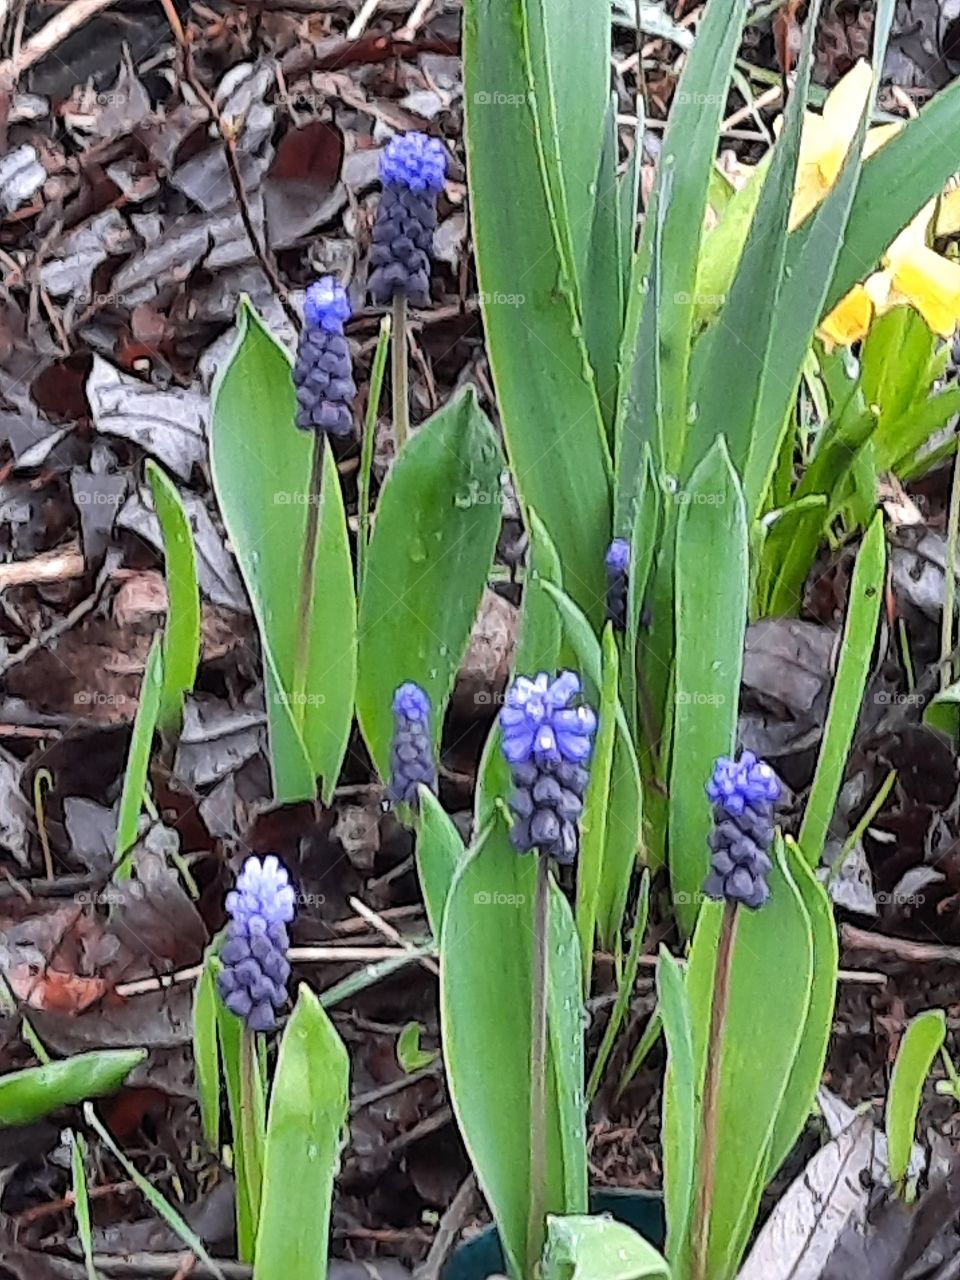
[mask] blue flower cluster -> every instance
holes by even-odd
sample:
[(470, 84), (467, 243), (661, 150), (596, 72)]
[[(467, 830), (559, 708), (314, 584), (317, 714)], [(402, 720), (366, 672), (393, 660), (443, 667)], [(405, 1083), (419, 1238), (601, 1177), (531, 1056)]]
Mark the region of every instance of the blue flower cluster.
[(244, 1020), (249, 1030), (264, 1032), (276, 1029), (276, 1013), (286, 1004), (290, 967), (286, 957), (289, 941), (286, 926), (292, 921), (295, 911), (295, 895), (286, 870), (274, 855), (262, 859), (252, 856), (246, 859), (233, 891), (226, 896), (226, 908), (230, 919), (220, 957), (222, 968), (218, 978), (219, 990), (227, 1009)]
[(630, 544), (626, 539), (618, 538), (611, 542), (605, 558), (607, 582), (606, 589), (606, 616), (616, 630), (622, 632), (626, 631), (628, 600), (628, 575), (630, 559)]
[(430, 701), (425, 691), (413, 682), (406, 682), (396, 690), (393, 702), (395, 724), (391, 750), (390, 767), (391, 775), (389, 793), (393, 803), (406, 803), (416, 807), (418, 796), (418, 786), (423, 785), (435, 792), (438, 784), (430, 731)]
[(707, 795), (714, 808), (714, 826), (709, 838), (711, 854), (710, 871), (704, 886), (705, 893), (713, 899), (757, 909), (767, 901), (769, 894), (767, 878), (772, 866), (769, 855), (774, 836), (774, 808), (781, 795), (781, 785), (772, 768), (748, 751), (744, 751), (738, 760), (719, 758), (706, 788)]
[(538, 851), (567, 865), (575, 860), (579, 845), (579, 822), (589, 778), (587, 766), (598, 722), (594, 711), (585, 705), (572, 706), (582, 689), (579, 676), (568, 670), (553, 680), (544, 672), (534, 678), (518, 677), (510, 688), (499, 716), (503, 753), (511, 768), (513, 788), (508, 802), (515, 818), (510, 838), (518, 852)]
[(341, 438), (349, 436), (353, 428), (353, 405), (357, 392), (353, 376), (351, 352), (342, 328), (351, 315), (350, 301), (343, 287), (330, 276), (324, 276), (307, 289), (304, 307), (305, 321), (293, 374), (297, 400), (297, 424), (301, 429), (319, 431)]
[(430, 265), (433, 237), (437, 222), (437, 197), (443, 186), (446, 169), (446, 154), (440, 142), (421, 133), (394, 136), (385, 149), (381, 161), (381, 178), (383, 189), (372, 234), (368, 288), (373, 301), (379, 305), (390, 305), (395, 295), (400, 295), (416, 306), (428, 306), (430, 289)]

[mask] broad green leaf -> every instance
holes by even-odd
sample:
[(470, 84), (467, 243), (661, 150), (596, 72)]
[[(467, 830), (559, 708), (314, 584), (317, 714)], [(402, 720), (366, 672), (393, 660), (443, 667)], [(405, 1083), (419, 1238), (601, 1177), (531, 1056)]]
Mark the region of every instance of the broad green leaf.
[[(324, 448), (318, 494), (310, 492), (314, 447), (313, 436), (295, 428), (295, 398), (288, 356), (245, 299), (239, 310), (237, 342), (217, 378), (212, 394), (211, 467), (218, 502), (250, 599), (259, 630), (263, 655), (274, 799), (282, 803), (314, 798), (318, 774), (322, 779), (324, 797), (329, 798), (336, 783), (350, 733), (355, 679), (355, 612), (352, 564), (338, 474), (329, 448)], [(299, 624), (298, 596), (305, 554), (313, 558), (309, 640), (304, 689), (295, 689)], [(312, 512), (317, 533), (312, 550), (305, 547)]]
[(85, 1103), (84, 1116), (86, 1122), (99, 1136), (109, 1149), (127, 1176), (136, 1186), (140, 1193), (151, 1207), (184, 1244), (204, 1265), (217, 1280), (224, 1280), (223, 1272), (207, 1251), (198, 1235), (192, 1230), (178, 1211), (140, 1170), (126, 1157), (96, 1114), (91, 1103)]
[[(488, 827), (457, 872), (448, 895), (440, 942), (442, 1042), (449, 1090), (458, 1125), (483, 1193), (493, 1213), (511, 1273), (519, 1277), (535, 1245), (539, 1255), (543, 1239), (529, 1241), (531, 1092), (530, 1083), (534, 895), (537, 869), (535, 857), (519, 857), (511, 846), (506, 826), (499, 816)], [(568, 1205), (568, 1185), (552, 1051), (547, 1081), (547, 1212), (581, 1211), (581, 1205)], [(559, 998), (572, 999), (568, 989)]]
[(606, 1215), (572, 1215), (567, 1217), (549, 1216), (547, 1222), (547, 1239), (541, 1271), (542, 1280), (670, 1280), (670, 1270), (658, 1251), (632, 1228)]
[(349, 1057), (341, 1039), (312, 991), (301, 984), (296, 1004), (281, 1039), (270, 1102), (266, 1134), (263, 1197), (254, 1268), (259, 1280), (326, 1280), (332, 1194), (347, 1117), (349, 1094)]
[[(659, 256), (659, 302), (644, 287), (652, 255), (641, 245), (630, 293), (647, 292), (644, 309), (659, 306), (660, 383), (666, 454), (662, 462), (668, 472), (675, 473), (683, 453), (687, 424), (689, 356), (696, 308), (697, 271), (712, 168), (731, 75), (740, 42), (747, 0), (713, 0), (707, 8), (678, 84), (659, 161), (657, 182), (643, 237), (649, 241), (662, 217), (662, 252)], [(630, 354), (623, 375), (630, 378), (634, 353), (642, 349), (644, 326), (637, 309), (629, 300), (624, 349)], [(668, 187), (669, 195), (663, 215), (658, 207)]]
[(794, 191), (801, 136), (820, 2), (813, 0), (804, 25), (804, 46), (795, 85), (790, 95), (781, 136), (777, 141), (737, 270), (716, 320), (697, 345), (691, 369), (691, 417), (697, 414), (689, 432), (685, 475), (697, 464), (718, 437), (725, 436), (734, 469), (743, 476), (755, 435), (769, 430), (769, 423), (759, 417), (765, 379), (770, 376), (769, 350), (779, 339), (779, 301), (783, 286), (789, 219)]
[[(624, 273), (621, 255), (623, 242), (620, 225), (622, 195), (616, 176), (619, 143), (615, 99), (609, 105), (594, 199), (586, 270), (581, 282), (585, 338), (598, 390), (608, 437), (612, 440), (617, 400), (619, 371), (619, 351), (624, 315)], [(577, 41), (567, 41), (573, 47)]]
[(136, 842), (148, 776), (151, 751), (160, 711), (163, 683), (163, 670), (161, 638), (155, 635), (148, 655), (125, 768), (120, 801), (115, 848), (115, 862), (118, 877), (127, 878), (130, 873), (130, 863), (122, 861)]
[(590, 778), (581, 825), (580, 849), (577, 862), (576, 922), (583, 969), (581, 980), (585, 996), (589, 996), (600, 887), (605, 857), (610, 788), (616, 733), (616, 709), (618, 702), (619, 664), (618, 652), (611, 625), (607, 624), (603, 638), (603, 669), (598, 729), (590, 771)]
[(502, 459), (491, 425), (477, 405), (474, 389), (469, 386), (418, 429), (395, 461), (379, 497), (376, 519), (368, 553), (359, 610), (357, 712), (363, 734), (381, 777), (388, 778), (390, 744), (393, 731), (392, 698), (399, 685), (410, 680), (420, 685), (431, 698), (434, 736), (438, 741), (447, 703), (478, 612), (494, 554), (499, 527)]
[(134, 1068), (146, 1059), (146, 1051), (142, 1049), (95, 1051), (0, 1075), (0, 1128), (23, 1126), (43, 1118), (56, 1110), (115, 1092)]
[[(616, 945), (625, 908), (630, 882), (640, 848), (642, 804), (640, 776), (635, 750), (623, 709), (618, 698), (614, 707), (617, 728), (611, 777), (602, 869), (597, 898), (597, 930), (601, 944), (610, 950)], [(545, 582), (542, 587), (554, 601), (561, 616), (566, 641), (578, 658), (589, 697), (596, 697), (603, 685), (601, 648), (585, 616), (565, 593), (551, 583)]]
[(688, 1229), (694, 1186), (694, 1158), (697, 1128), (696, 1082), (690, 1009), (683, 976), (676, 961), (666, 948), (661, 945), (657, 973), (657, 992), (667, 1050), (667, 1068), (664, 1087), (662, 1124), (664, 1171), (663, 1182), (668, 1229), (667, 1255), (673, 1261), (680, 1252)]
[[(465, 76), (466, 140), (473, 238), (488, 351), (513, 475), (524, 508), (534, 508), (550, 534), (563, 563), (567, 589), (598, 625), (603, 609), (603, 559), (611, 529), (610, 464), (599, 399), (581, 327), (571, 269), (559, 247), (564, 243), (543, 166), (554, 163), (556, 148), (543, 138), (538, 98), (542, 84), (531, 61), (530, 10), (534, 0), (468, 0), (464, 13), (463, 51)], [(565, 103), (578, 87), (563, 85)], [(570, 28), (556, 35), (569, 41)]]
[(902, 1186), (907, 1177), (924, 1082), (945, 1040), (946, 1024), (944, 1012), (939, 1009), (930, 1009), (913, 1018), (904, 1032), (898, 1051), (891, 1080), (885, 1118), (890, 1178), (895, 1185)]
[(201, 627), (200, 597), (192, 532), (179, 492), (166, 474), (152, 459), (147, 459), (146, 473), (151, 486), (154, 504), (163, 534), (168, 604), (163, 640), (163, 686), (158, 724), (162, 732), (172, 734), (178, 732), (182, 717), (184, 695), (193, 689), (200, 657)]
[(681, 928), (689, 935), (695, 925), (708, 865), (707, 839), (712, 819), (703, 791), (718, 756), (731, 756), (735, 745), (743, 648), (748, 602), (748, 546), (746, 517), (741, 489), (721, 436), (698, 466), (685, 489), (676, 496), (683, 501), (677, 522), (675, 615), (676, 621), (675, 683), (669, 813), (669, 863), (674, 904)]
[(837, 932), (831, 901), (824, 887), (807, 864), (793, 840), (785, 842), (786, 861), (802, 900), (810, 923), (813, 945), (813, 971), (809, 1007), (799, 1047), (787, 1084), (768, 1152), (766, 1180), (771, 1181), (793, 1149), (813, 1109), (820, 1084), (832, 1028), (837, 989), (838, 949)]
[(904, 414), (914, 402), (925, 397), (931, 388), (927, 373), (937, 340), (922, 318), (911, 307), (903, 305), (876, 319), (863, 344), (861, 356), (861, 389), (867, 404), (877, 407), (882, 431), (888, 420), (895, 420)]
[[(717, 1108), (718, 1132), (714, 1188), (708, 1248), (708, 1275), (733, 1276), (750, 1235), (761, 1196), (768, 1150), (807, 1019), (813, 972), (813, 942), (809, 920), (801, 898), (780, 851), (776, 848), (774, 866), (769, 878), (770, 899), (762, 909), (737, 911), (728, 1003), (721, 1053), (711, 1053), (708, 1039), (719, 933), (725, 910), (721, 904), (707, 902), (701, 911), (693, 941), (685, 984), (690, 1005), (697, 1095), (701, 1096), (708, 1055), (720, 1072)], [(686, 1274), (677, 1260), (677, 1273)]]
[(419, 793), (419, 810), (416, 843), (416, 858), (419, 877), (428, 919), (434, 938), (439, 939), (446, 899), (456, 870), (465, 855), (464, 842), (457, 828), (431, 791), (421, 786)]
[(809, 865), (815, 867), (819, 864), (841, 786), (849, 750), (853, 740), (871, 662), (885, 578), (886, 552), (882, 513), (878, 512), (866, 535), (859, 551), (850, 587), (848, 610), (841, 643), (839, 660), (814, 778), (804, 814), (798, 841), (801, 850)]
[(215, 1152), (219, 1152), (220, 1138), (220, 1056), (217, 1030), (218, 1004), (215, 976), (215, 961), (211, 952), (205, 956), (203, 968), (195, 988), (193, 1007), (193, 1050), (202, 1128), (208, 1145)]
[(423, 1029), (419, 1022), (413, 1021), (406, 1024), (398, 1036), (396, 1051), (398, 1064), (404, 1073), (410, 1074), (425, 1068), (437, 1060), (440, 1053), (436, 1050), (424, 1050), (421, 1045), (421, 1037)]
[(878, 456), (877, 461), (879, 470), (893, 470), (901, 478), (923, 473), (920, 464), (934, 465), (932, 457), (928, 463), (923, 451), (930, 439), (941, 432), (960, 411), (960, 388), (949, 387), (914, 405), (883, 434), (883, 438), (876, 442)]
[(609, 1018), (591, 1070), (587, 1086), (588, 1105), (596, 1095), (603, 1080), (609, 1059), (629, 1009), (635, 986), (643, 949), (649, 906), (650, 873), (645, 868), (641, 881), (636, 912), (626, 964), (619, 982), (615, 1003)]

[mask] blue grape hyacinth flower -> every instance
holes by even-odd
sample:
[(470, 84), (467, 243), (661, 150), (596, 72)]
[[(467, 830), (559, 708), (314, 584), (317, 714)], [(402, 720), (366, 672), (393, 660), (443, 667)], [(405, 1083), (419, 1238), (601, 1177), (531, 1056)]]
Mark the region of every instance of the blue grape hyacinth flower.
[(373, 229), (369, 266), (368, 291), (377, 305), (388, 305), (399, 294), (415, 306), (426, 306), (429, 302), (432, 244), (437, 222), (437, 197), (443, 186), (446, 170), (446, 154), (441, 142), (421, 133), (414, 132), (394, 137), (382, 153), (380, 173), (383, 189)]
[(416, 807), (419, 786), (423, 785), (435, 793), (437, 786), (437, 774), (430, 730), (431, 707), (429, 697), (423, 689), (413, 682), (404, 682), (394, 693), (393, 708), (395, 725), (391, 746), (389, 795), (393, 803), (406, 803)]
[(709, 837), (710, 869), (703, 891), (712, 899), (757, 909), (769, 899), (769, 888), (767, 880), (772, 864), (769, 856), (774, 837), (774, 809), (783, 789), (772, 768), (749, 751), (744, 751), (738, 760), (719, 758), (705, 790), (714, 810), (714, 827)]
[(627, 539), (617, 538), (610, 543), (605, 559), (607, 581), (606, 592), (606, 616), (616, 630), (622, 632), (626, 630), (627, 617), (630, 552), (630, 545)]
[(345, 322), (351, 317), (351, 307), (345, 290), (332, 276), (323, 276), (307, 289), (304, 306), (304, 324), (293, 374), (297, 400), (297, 426), (304, 430), (320, 431), (339, 438), (349, 437), (353, 429), (353, 405), (357, 392), (354, 380), (350, 347), (343, 331)]
[(575, 861), (579, 845), (579, 824), (589, 777), (587, 766), (598, 722), (594, 711), (585, 705), (571, 705), (581, 692), (581, 681), (574, 672), (564, 672), (553, 680), (544, 672), (531, 679), (521, 676), (512, 683), (499, 716), (503, 753), (510, 766), (514, 786), (508, 802), (515, 819), (510, 838), (518, 852), (537, 850), (565, 865)]
[(267, 1032), (276, 1029), (276, 1014), (286, 1005), (290, 967), (286, 954), (289, 944), (287, 929), (295, 914), (295, 894), (286, 870), (275, 856), (269, 855), (263, 859), (253, 856), (246, 858), (234, 889), (227, 894), (225, 905), (230, 918), (220, 956), (222, 968), (218, 976), (218, 989), (227, 1009), (242, 1019), (251, 1031)]

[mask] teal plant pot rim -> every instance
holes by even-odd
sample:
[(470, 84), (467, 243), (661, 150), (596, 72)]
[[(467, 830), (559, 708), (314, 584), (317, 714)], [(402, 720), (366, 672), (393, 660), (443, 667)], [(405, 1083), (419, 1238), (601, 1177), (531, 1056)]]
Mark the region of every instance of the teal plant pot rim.
[[(591, 1192), (591, 1212), (597, 1214), (607, 1213), (636, 1230), (657, 1248), (662, 1249), (665, 1241), (665, 1219), (662, 1193), (640, 1190), (607, 1188)], [(459, 1246), (448, 1261), (442, 1274), (442, 1280), (486, 1280), (487, 1276), (505, 1273), (505, 1264), (496, 1228), (491, 1225), (477, 1236)]]

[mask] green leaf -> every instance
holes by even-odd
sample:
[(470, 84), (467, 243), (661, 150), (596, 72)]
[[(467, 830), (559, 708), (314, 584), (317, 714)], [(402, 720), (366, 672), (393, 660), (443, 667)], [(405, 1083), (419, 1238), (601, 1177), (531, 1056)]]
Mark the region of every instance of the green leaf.
[(0, 1129), (30, 1124), (61, 1108), (115, 1092), (134, 1068), (146, 1059), (145, 1049), (95, 1051), (0, 1075)]
[(72, 1185), (74, 1200), (74, 1212), (77, 1224), (77, 1232), (81, 1243), (88, 1280), (98, 1280), (93, 1260), (93, 1243), (91, 1217), (85, 1167), (86, 1144), (82, 1134), (70, 1132)]
[(549, 948), (547, 982), (548, 1028), (551, 1067), (555, 1089), (561, 1147), (566, 1211), (587, 1213), (588, 1206), (587, 1134), (583, 1085), (585, 1073), (584, 1035), (584, 1012), (582, 1004), (572, 996), (581, 978), (581, 963), (574, 919), (567, 898), (555, 881), (551, 879), (549, 889)]
[(411, 1074), (429, 1066), (439, 1058), (439, 1052), (435, 1050), (424, 1050), (421, 1045), (421, 1037), (423, 1029), (418, 1021), (411, 1021), (404, 1026), (398, 1037), (396, 1051), (399, 1066), (404, 1073)]
[(317, 525), (305, 690), (294, 690), (298, 629), (297, 593), (311, 509), (316, 515), (317, 495), (310, 492), (314, 443), (312, 435), (295, 429), (295, 399), (289, 358), (245, 299), (238, 314), (238, 339), (214, 386), (211, 432), (211, 469), (219, 506), (251, 600), (263, 652), (271, 762), (275, 799), (281, 804), (315, 797), (317, 775), (322, 776), (324, 796), (329, 798), (336, 783), (351, 728), (355, 679), (355, 610), (352, 566), (339, 478), (329, 449), (324, 449)]
[(902, 1037), (892, 1074), (885, 1119), (890, 1176), (894, 1185), (903, 1186), (907, 1177), (924, 1082), (945, 1041), (946, 1023), (944, 1011), (932, 1008), (911, 1019)]
[(605, 1215), (556, 1217), (551, 1215), (547, 1221), (547, 1239), (542, 1266), (542, 1280), (670, 1280), (669, 1268), (657, 1250), (629, 1226)]
[(421, 786), (419, 793), (419, 818), (416, 843), (416, 859), (421, 888), (433, 938), (439, 938), (446, 900), (456, 869), (465, 856), (464, 842), (457, 828), (432, 792)]
[(743, 646), (748, 604), (748, 545), (746, 517), (741, 489), (721, 436), (698, 466), (685, 490), (677, 496), (685, 500), (679, 511), (676, 547), (676, 635), (672, 765), (669, 804), (669, 864), (674, 903), (681, 928), (689, 935), (695, 925), (708, 865), (707, 839), (712, 819), (703, 789), (718, 756), (730, 756), (735, 746)]
[(157, 635), (153, 641), (148, 655), (125, 768), (119, 810), (115, 849), (116, 876), (124, 879), (130, 875), (130, 865), (121, 861), (136, 842), (148, 775), (151, 751), (160, 710), (163, 685), (163, 670), (161, 640)]
[(667, 1070), (665, 1078), (662, 1119), (664, 1172), (663, 1181), (668, 1230), (667, 1255), (673, 1262), (680, 1252), (688, 1229), (694, 1186), (694, 1158), (696, 1138), (696, 1082), (690, 1009), (683, 976), (676, 961), (666, 948), (661, 945), (657, 974), (657, 993), (667, 1048)]
[(434, 739), (438, 739), (446, 706), (477, 614), (493, 558), (500, 522), (500, 478), (502, 460), (490, 423), (478, 406), (473, 388), (467, 388), (417, 430), (393, 465), (382, 491), (369, 549), (360, 604), (357, 710), (363, 734), (381, 777), (389, 777), (389, 756), (393, 727), (392, 701), (396, 688), (407, 680), (417, 682), (432, 699)]
[(326, 1280), (332, 1194), (347, 1116), (349, 1096), (349, 1060), (347, 1051), (316, 997), (305, 984), (300, 986), (296, 1005), (281, 1038), (267, 1121), (262, 1208), (256, 1246), (255, 1272), (259, 1280)]
[(842, 782), (848, 754), (853, 740), (871, 661), (882, 597), (886, 562), (883, 517), (878, 511), (859, 550), (850, 588), (848, 610), (841, 643), (839, 660), (814, 778), (804, 814), (798, 842), (809, 865), (815, 867), (819, 864)]
[(200, 657), (201, 613), (195, 551), (191, 529), (179, 492), (166, 474), (152, 459), (147, 459), (146, 473), (151, 486), (154, 504), (163, 534), (168, 602), (167, 614), (163, 637), (163, 684), (158, 722), (161, 732), (174, 736), (180, 729), (184, 696), (193, 690)]
[[(698, 261), (716, 144), (747, 7), (746, 0), (711, 0), (678, 84), (659, 161), (657, 184), (646, 222), (644, 240), (654, 236), (658, 220), (662, 217), (662, 252), (660, 259), (659, 302), (648, 292), (645, 307), (658, 306), (663, 430), (667, 448), (663, 466), (673, 474), (683, 453), (687, 422), (689, 359), (696, 305)], [(642, 348), (644, 326), (634, 307), (632, 322), (629, 300), (625, 344), (632, 357), (625, 365), (624, 376), (629, 377), (633, 353)], [(651, 256), (641, 245), (630, 293), (642, 292)], [(658, 209), (669, 186), (666, 212)]]
[(770, 375), (769, 351), (779, 340), (779, 301), (783, 286), (790, 211), (793, 200), (803, 120), (811, 69), (814, 37), (820, 6), (819, 0), (810, 5), (804, 28), (804, 45), (795, 86), (788, 101), (782, 134), (777, 141), (740, 262), (717, 319), (697, 345), (691, 375), (691, 401), (698, 413), (689, 435), (685, 473), (702, 458), (715, 440), (725, 434), (733, 467), (743, 476), (755, 435), (769, 431), (769, 421), (759, 418), (764, 382)]
[[(760, 911), (738, 911), (731, 970), (728, 1007), (724, 1025), (718, 1098), (718, 1134), (708, 1252), (708, 1275), (734, 1276), (753, 1227), (762, 1191), (768, 1150), (807, 1019), (813, 972), (813, 944), (810, 923), (800, 895), (783, 861), (782, 849), (775, 849), (769, 900)], [(725, 909), (719, 903), (704, 904), (694, 937), (685, 983), (690, 1006), (697, 1094), (701, 1093), (709, 1047), (708, 1040), (719, 932)], [(686, 1274), (678, 1261), (677, 1274)]]
[(593, 955), (600, 887), (605, 857), (610, 788), (616, 733), (616, 708), (618, 704), (619, 658), (612, 628), (608, 623), (603, 635), (603, 672), (598, 731), (591, 765), (590, 778), (581, 824), (580, 847), (577, 864), (576, 922), (583, 969), (581, 980), (585, 997), (590, 993)]
[[(225, 1008), (222, 1001), (217, 1000), (217, 1027), (223, 1073), (226, 1088), (233, 1148), (233, 1164), (235, 1179), (235, 1208), (239, 1259), (249, 1262), (253, 1261), (257, 1224), (257, 1210), (250, 1194), (251, 1184), (260, 1168), (256, 1151), (252, 1157), (247, 1151), (243, 1135), (241, 1073), (242, 1022)], [(211, 962), (215, 978), (219, 965), (219, 961), (215, 959)], [(258, 1114), (256, 1121), (258, 1128), (264, 1118)]]
[(192, 1251), (217, 1280), (224, 1280), (223, 1273), (217, 1263), (208, 1253), (199, 1237), (189, 1226), (180, 1214), (151, 1182), (137, 1168), (124, 1154), (99, 1119), (90, 1103), (84, 1105), (84, 1117), (87, 1124), (92, 1127), (110, 1150), (128, 1178), (132, 1181), (147, 1202), (190, 1251)]
[(193, 1050), (202, 1127), (207, 1142), (213, 1152), (219, 1152), (220, 1140), (220, 1055), (217, 1031), (218, 1001), (216, 986), (214, 953), (211, 949), (205, 957), (202, 971), (195, 987), (193, 1010)]
[(954, 386), (941, 391), (915, 404), (883, 434), (883, 438), (877, 441), (878, 458), (877, 465), (879, 470), (893, 470), (902, 479), (908, 474), (922, 474), (919, 464), (934, 465), (932, 460), (919, 456), (932, 437), (943, 430), (960, 411), (960, 388)]
[(650, 878), (649, 871), (645, 869), (641, 881), (635, 918), (626, 965), (619, 983), (615, 1003), (607, 1023), (587, 1085), (588, 1105), (596, 1095), (603, 1080), (609, 1059), (629, 1009), (635, 986), (643, 947), (649, 907), (649, 894)]
[[(441, 1027), (444, 1059), (452, 1104), (467, 1151), (494, 1217), (512, 1275), (520, 1276), (526, 1258), (530, 1191), (530, 1123), (531, 989), (533, 969), (533, 918), (536, 872), (536, 858), (516, 856), (502, 818), (496, 817), (458, 870), (448, 896), (440, 942), (441, 992)], [(546, 1210), (552, 1212), (580, 1211), (581, 1205), (568, 1203), (572, 1170), (565, 1169), (560, 1107), (556, 1090), (557, 1072), (553, 1051), (555, 1032), (548, 1036)], [(552, 948), (547, 973), (558, 969)], [(558, 989), (559, 998), (570, 1000), (570, 990)]]
[(825, 888), (812, 872), (792, 839), (785, 843), (786, 860), (810, 922), (813, 945), (813, 971), (809, 1006), (798, 1052), (793, 1064), (776, 1121), (767, 1159), (766, 1180), (771, 1181), (793, 1149), (809, 1118), (820, 1084), (832, 1028), (837, 989), (838, 953), (837, 933), (831, 902)]
[[(618, 362), (624, 310), (624, 272), (621, 254), (623, 241), (620, 227), (621, 195), (616, 176), (619, 143), (616, 119), (616, 100), (609, 104), (604, 133), (596, 195), (593, 203), (591, 233), (588, 249), (587, 268), (581, 283), (583, 304), (585, 338), (598, 390), (608, 437), (612, 439), (617, 400), (619, 372)], [(577, 41), (567, 41), (573, 47)]]
[[(463, 42), (467, 154), (473, 237), (487, 345), (511, 466), (523, 507), (536, 509), (559, 552), (571, 594), (599, 625), (603, 601), (603, 558), (611, 532), (610, 463), (600, 404), (578, 312), (573, 264), (567, 260), (561, 214), (551, 197), (557, 182), (545, 180), (544, 172), (556, 169), (559, 139), (544, 137), (539, 98), (550, 91), (532, 57), (537, 44), (530, 33), (535, 0), (469, 0), (465, 6)], [(568, 45), (564, 58), (577, 56), (568, 32), (587, 26), (585, 45), (594, 50), (595, 5), (585, 13), (576, 5), (576, 27), (546, 27)], [(559, 85), (559, 66), (551, 88), (563, 96), (556, 117), (567, 122), (577, 81)], [(572, 145), (580, 157), (583, 132), (577, 126)], [(566, 0), (563, 11), (550, 0), (554, 19), (574, 3)], [(604, 71), (600, 122), (608, 98)], [(593, 160), (599, 155), (599, 130)]]

